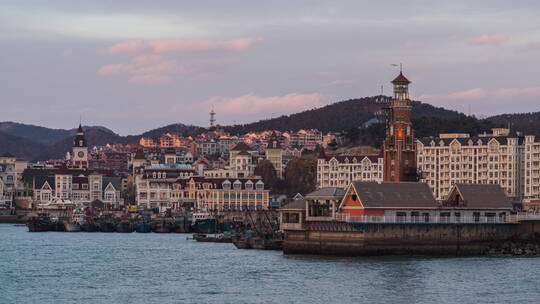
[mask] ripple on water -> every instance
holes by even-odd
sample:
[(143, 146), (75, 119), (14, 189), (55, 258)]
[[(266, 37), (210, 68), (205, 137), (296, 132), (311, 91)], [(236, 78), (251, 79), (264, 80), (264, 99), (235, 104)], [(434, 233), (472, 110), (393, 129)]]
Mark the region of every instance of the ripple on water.
[(25, 228), (0, 224), (0, 293), (5, 303), (198, 303), (435, 303), (536, 302), (540, 297), (538, 265), (540, 258), (486, 257), (461, 258), (387, 257), (348, 258), (301, 255), (288, 257), (277, 251), (236, 250), (232, 244), (202, 244), (187, 240), (185, 235), (171, 234), (61, 233), (28, 233)]

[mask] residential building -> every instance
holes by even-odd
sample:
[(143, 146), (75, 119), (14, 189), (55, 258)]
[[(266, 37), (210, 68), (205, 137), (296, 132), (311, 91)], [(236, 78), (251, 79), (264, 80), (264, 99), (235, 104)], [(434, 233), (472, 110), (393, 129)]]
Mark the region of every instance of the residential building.
[(189, 206), (202, 210), (206, 210), (214, 212), (219, 211), (248, 210), (267, 210), (269, 206), (269, 190), (264, 188), (264, 184), (261, 179), (239, 179), (196, 177), (192, 177), (185, 179), (179, 178), (174, 181), (166, 180), (166, 178), (149, 179), (148, 177), (144, 177), (137, 185), (137, 202), (143, 208), (163, 210)]
[(266, 159), (271, 162), (274, 167), (276, 171), (277, 178), (283, 178), (283, 152), (280, 140), (276, 134), (277, 133), (272, 133), (268, 141), (266, 148)]
[(317, 161), (317, 184), (318, 188), (335, 187), (346, 188), (352, 181), (383, 181), (383, 159), (381, 156), (371, 155), (355, 155), (333, 156), (327, 156), (323, 150), (319, 155)]
[(509, 197), (516, 201), (537, 198), (539, 194), (538, 189), (540, 182), (538, 176), (540, 168), (538, 157), (540, 153), (540, 143), (534, 141), (534, 136), (525, 137), (518, 134), (510, 134), (509, 129), (495, 128), (491, 134), (485, 134), (475, 137), (471, 137), (467, 134), (440, 134), (439, 138), (430, 137), (417, 140), (417, 160), (421, 181), (428, 184), (437, 199), (441, 200), (445, 199), (454, 185), (460, 183), (483, 184), (499, 184)]

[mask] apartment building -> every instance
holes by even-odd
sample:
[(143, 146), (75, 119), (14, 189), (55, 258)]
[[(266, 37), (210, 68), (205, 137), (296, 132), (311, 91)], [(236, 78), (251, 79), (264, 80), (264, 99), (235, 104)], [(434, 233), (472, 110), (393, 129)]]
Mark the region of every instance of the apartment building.
[(317, 167), (317, 182), (318, 188), (331, 187), (337, 187), (344, 188), (354, 181), (383, 181), (383, 158), (379, 156), (369, 155), (328, 156), (323, 152), (321, 152), (318, 158)]
[(476, 137), (472, 137), (468, 134), (442, 134), (438, 137), (424, 138), (417, 140), (417, 159), (419, 176), (421, 181), (427, 183), (432, 190), (436, 198), (440, 200), (445, 199), (454, 185), (460, 183), (487, 184), (498, 184), (510, 198), (518, 202), (526, 198), (533, 198), (538, 196), (540, 151), (540, 143), (534, 141), (534, 136), (523, 136), (518, 133), (510, 134), (509, 129), (501, 128), (494, 128), (491, 134), (482, 134)]

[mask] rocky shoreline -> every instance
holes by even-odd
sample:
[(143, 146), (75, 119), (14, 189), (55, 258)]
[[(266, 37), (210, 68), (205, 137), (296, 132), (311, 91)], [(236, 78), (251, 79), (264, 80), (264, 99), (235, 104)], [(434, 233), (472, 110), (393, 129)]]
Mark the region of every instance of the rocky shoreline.
[(531, 256), (540, 255), (540, 238), (536, 238), (529, 240), (518, 240), (506, 241), (492, 246), (486, 251), (486, 255), (506, 255), (527, 256)]

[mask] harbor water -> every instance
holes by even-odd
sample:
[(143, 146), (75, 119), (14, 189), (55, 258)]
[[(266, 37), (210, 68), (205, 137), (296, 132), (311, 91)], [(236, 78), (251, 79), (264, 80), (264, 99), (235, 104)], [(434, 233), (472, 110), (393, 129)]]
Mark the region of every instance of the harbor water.
[(385, 257), (351, 258), (308, 256), (288, 256), (276, 251), (238, 250), (232, 244), (214, 243), (199, 243), (186, 239), (186, 234), (92, 233), (70, 233), (54, 232), (28, 233), (26, 227), (0, 224), (0, 303), (408, 303), (540, 303), (540, 257), (470, 257), (466, 258), (444, 257), (435, 258), (417, 257)]

